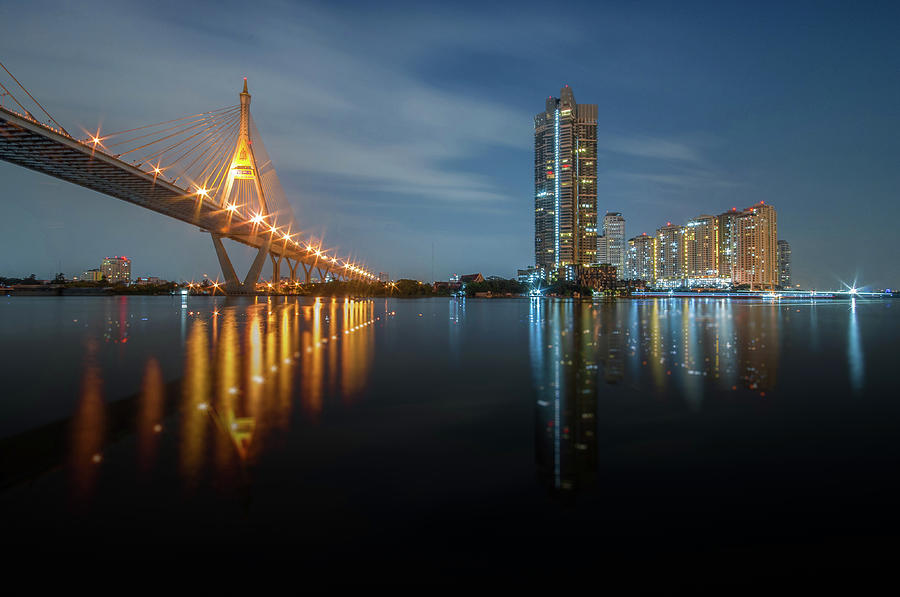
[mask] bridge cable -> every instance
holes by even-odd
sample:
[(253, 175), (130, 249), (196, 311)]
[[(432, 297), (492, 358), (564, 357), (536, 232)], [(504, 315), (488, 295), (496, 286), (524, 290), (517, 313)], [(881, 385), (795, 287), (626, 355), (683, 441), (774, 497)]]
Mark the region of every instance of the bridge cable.
[[(67, 136), (71, 137), (64, 127), (57, 122), (30, 93), (0, 61), (0, 66), (16, 83), (28, 96), (60, 130), (64, 132)], [(8, 94), (22, 107), (12, 94), (4, 87)], [(27, 111), (23, 106), (23, 110)]]

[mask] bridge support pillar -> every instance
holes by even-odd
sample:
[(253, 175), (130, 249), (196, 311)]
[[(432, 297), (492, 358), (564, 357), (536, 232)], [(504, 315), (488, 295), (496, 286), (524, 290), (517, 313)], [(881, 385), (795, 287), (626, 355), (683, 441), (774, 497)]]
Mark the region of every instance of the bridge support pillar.
[(307, 266), (305, 263), (301, 263), (305, 276), (305, 284), (308, 285), (311, 283), (311, 279), (312, 265)]
[(290, 280), (290, 286), (295, 290), (294, 286), (297, 280), (296, 277), (296, 272), (299, 261), (294, 261), (293, 264), (289, 258), (284, 258), (288, 266), (290, 273), (289, 282)]
[(243, 282), (240, 281), (223, 245), (221, 234), (211, 233), (213, 243), (225, 280), (225, 292), (230, 295), (253, 294), (257, 291), (255, 287), (271, 245), (271, 242), (261, 247)]
[(277, 292), (280, 288), (280, 266), (283, 256), (279, 255), (277, 259), (274, 253), (269, 253), (272, 263), (272, 283), (273, 287)]
[(238, 289), (241, 285), (233, 266), (228, 256), (219, 234), (211, 233), (214, 246), (225, 281), (225, 286), (226, 292), (230, 293), (234, 289)]

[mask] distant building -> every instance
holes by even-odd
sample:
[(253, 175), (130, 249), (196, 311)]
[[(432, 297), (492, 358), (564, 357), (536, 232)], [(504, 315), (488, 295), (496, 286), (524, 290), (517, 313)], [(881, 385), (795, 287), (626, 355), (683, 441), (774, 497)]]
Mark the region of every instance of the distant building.
[[(433, 282), (432, 287), (435, 292), (448, 291), (454, 293), (464, 291), (467, 283), (478, 283), (486, 281), (481, 273), (462, 275), (452, 274), (449, 281), (437, 281)], [(492, 276), (491, 279), (503, 279), (502, 277)]]
[(777, 240), (778, 266), (778, 272), (779, 284), (784, 288), (789, 288), (792, 284), (791, 249), (790, 244), (784, 240)]
[(620, 212), (607, 212), (603, 219), (603, 237), (605, 241), (605, 245), (606, 259), (597, 263), (608, 263), (616, 267), (620, 279), (625, 277), (626, 244), (625, 239), (625, 220)]
[(719, 278), (733, 281), (735, 277), (735, 272), (737, 249), (737, 225), (742, 213), (736, 207), (729, 211), (721, 214), (716, 217), (718, 241), (719, 269)]
[(657, 284), (665, 286), (679, 286), (683, 277), (683, 241), (684, 227), (669, 223), (657, 230), (657, 255), (656, 259), (657, 277)]
[(140, 277), (135, 280), (135, 284), (140, 285), (155, 285), (166, 284), (167, 281), (155, 276), (150, 276), (148, 277)]
[(641, 280), (652, 283), (657, 279), (657, 264), (656, 257), (657, 237), (644, 234), (628, 240), (627, 246), (625, 278), (632, 280)]
[(583, 286), (586, 286), (598, 291), (613, 290), (617, 289), (617, 282), (618, 274), (615, 266), (608, 264), (602, 264), (600, 265), (579, 265), (569, 266), (572, 270), (572, 276), (576, 282)]
[(702, 215), (686, 223), (683, 232), (682, 240), (683, 246), (683, 269), (682, 274), (686, 284), (692, 287), (716, 284), (719, 278), (719, 251), (717, 218), (710, 215)]
[(738, 220), (735, 274), (734, 284), (748, 284), (754, 289), (771, 289), (778, 285), (777, 226), (777, 218), (775, 208), (761, 201), (743, 212)]
[(607, 237), (602, 234), (598, 236), (597, 243), (596, 263), (610, 263), (609, 254), (609, 245)]
[(122, 283), (129, 284), (131, 280), (131, 261), (126, 257), (108, 257), (103, 260), (100, 270), (108, 283), (113, 284)]
[(559, 98), (549, 97), (546, 101), (544, 111), (534, 117), (535, 265), (546, 270), (556, 270), (567, 265), (596, 263), (597, 239), (597, 164), (597, 122), (598, 108), (596, 104), (576, 104), (572, 89), (567, 85), (561, 90)]
[(529, 267), (525, 269), (518, 269), (516, 279), (522, 284), (532, 286), (541, 281), (544, 280), (544, 271), (541, 269), (533, 267)]
[(99, 269), (92, 269), (85, 271), (82, 275), (82, 280), (87, 281), (94, 282), (98, 282), (102, 281), (103, 275), (102, 271)]

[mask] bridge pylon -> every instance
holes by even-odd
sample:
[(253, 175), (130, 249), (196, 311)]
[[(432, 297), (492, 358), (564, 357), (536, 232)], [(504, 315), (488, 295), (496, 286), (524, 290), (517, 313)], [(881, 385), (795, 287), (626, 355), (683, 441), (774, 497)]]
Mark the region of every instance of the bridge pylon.
[[(222, 207), (227, 208), (237, 200), (231, 201), (232, 195), (242, 195), (252, 203), (251, 197), (255, 196), (259, 216), (268, 216), (269, 210), (250, 136), (249, 115), (251, 96), (248, 91), (247, 77), (243, 82), (243, 89), (239, 95), (240, 101), (240, 120), (239, 131), (221, 198)], [(280, 285), (279, 273), (282, 256), (272, 252), (273, 238), (259, 248), (255, 259), (243, 281), (239, 280), (222, 242), (220, 233), (211, 232), (215, 250), (225, 279), (225, 290), (227, 294), (256, 294), (256, 289), (267, 255), (271, 256), (273, 267), (272, 285), (276, 288)], [(245, 181), (251, 183), (246, 186)]]

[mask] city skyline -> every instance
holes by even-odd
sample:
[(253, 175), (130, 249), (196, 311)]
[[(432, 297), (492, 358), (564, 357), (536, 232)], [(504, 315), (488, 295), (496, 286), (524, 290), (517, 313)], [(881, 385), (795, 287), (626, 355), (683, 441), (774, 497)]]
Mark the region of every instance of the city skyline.
[[(848, 11), (784, 9), (777, 16), (760, 7), (742, 15), (715, 5), (692, 4), (676, 15), (655, 4), (628, 10), (593, 9), (599, 32), (562, 16), (547, 41), (534, 42), (539, 7), (525, 7), (509, 26), (497, 27), (506, 16), (500, 8), (485, 11), (476, 22), (464, 8), (443, 8), (444, 14), (391, 19), (405, 10), (398, 4), (378, 15), (361, 8), (350, 15), (319, 5), (301, 7), (314, 35), (299, 43), (296, 27), (268, 20), (248, 26), (222, 12), (215, 25), (223, 32), (238, 31), (256, 42), (242, 48), (185, 22), (177, 25), (136, 5), (86, 4), (83, 9), (64, 9), (49, 20), (0, 8), (6, 22), (18, 25), (5, 32), (4, 59), (62, 124), (122, 129), (229, 102), (236, 80), (247, 75), (255, 87), (257, 116), (298, 214), (340, 245), (366, 254), (369, 266), (403, 277), (431, 278), (430, 245), (435, 242), (435, 277), (450, 271), (481, 271), (508, 276), (531, 261), (529, 204), (532, 200), (530, 133), (534, 101), (568, 83), (583, 99), (598, 103), (598, 213), (620, 211), (628, 221), (629, 237), (654, 231), (662, 220), (685, 222), (699, 214), (764, 201), (778, 205), (781, 231), (796, 251), (792, 265), (794, 283), (833, 288), (841, 281), (890, 286), (898, 279), (889, 226), (898, 209), (890, 194), (895, 186), (897, 84), (892, 54), (884, 50), (895, 9), (873, 10), (848, 20)], [(15, 197), (2, 232), (7, 244), (0, 267), (4, 275), (52, 276), (61, 261), (64, 273), (79, 273), (103, 254), (135, 255), (143, 273), (185, 280), (218, 271), (207, 240), (186, 227), (82, 189), (0, 163), (5, 186)], [(840, 251), (823, 242), (845, 228), (838, 211), (851, 199), (869, 241)], [(43, 35), (71, 41), (76, 50), (63, 57), (35, 51), (24, 40)], [(583, 62), (556, 63), (541, 55), (544, 43), (583, 48)], [(193, 35), (201, 35), (207, 46), (187, 61), (173, 59)], [(403, 106), (391, 126), (372, 118), (400, 99)], [(360, 31), (364, 21), (373, 25), (354, 41), (329, 34), (349, 27)], [(315, 60), (289, 62), (278, 57), (286, 47), (289, 55), (317, 56)], [(377, 44), (401, 33), (417, 32), (395, 46)], [(17, 259), (7, 247), (29, 247), (29, 255)], [(416, 59), (403, 58), (409, 43), (421, 48)], [(849, 42), (840, 50), (829, 43), (839, 33)], [(142, 59), (162, 39), (161, 56)], [(434, 36), (436, 20), (455, 24)], [(73, 43), (87, 34), (98, 41), (89, 45)], [(263, 39), (253, 34), (265, 29), (276, 33)], [(159, 233), (172, 241), (157, 246)], [(459, 60), (449, 57), (463, 47)]]
[(900, 268), (894, 247), (900, 183), (900, 4), (796, 2), (482, 2), (270, 0), (254, 1), (34, 0), (0, 4), (0, 335), (5, 396), (0, 405), (0, 521), (15, 571), (36, 566), (79, 580), (90, 570), (148, 569), (156, 579), (180, 562), (211, 580), (284, 570), (303, 588), (339, 583), (429, 586), (444, 579), (497, 582), (579, 578), (638, 592), (762, 583), (767, 586), (834, 584), (835, 572), (857, 584), (879, 582), (900, 536), (893, 500), (894, 464), (900, 461), (900, 409), (892, 395)]

